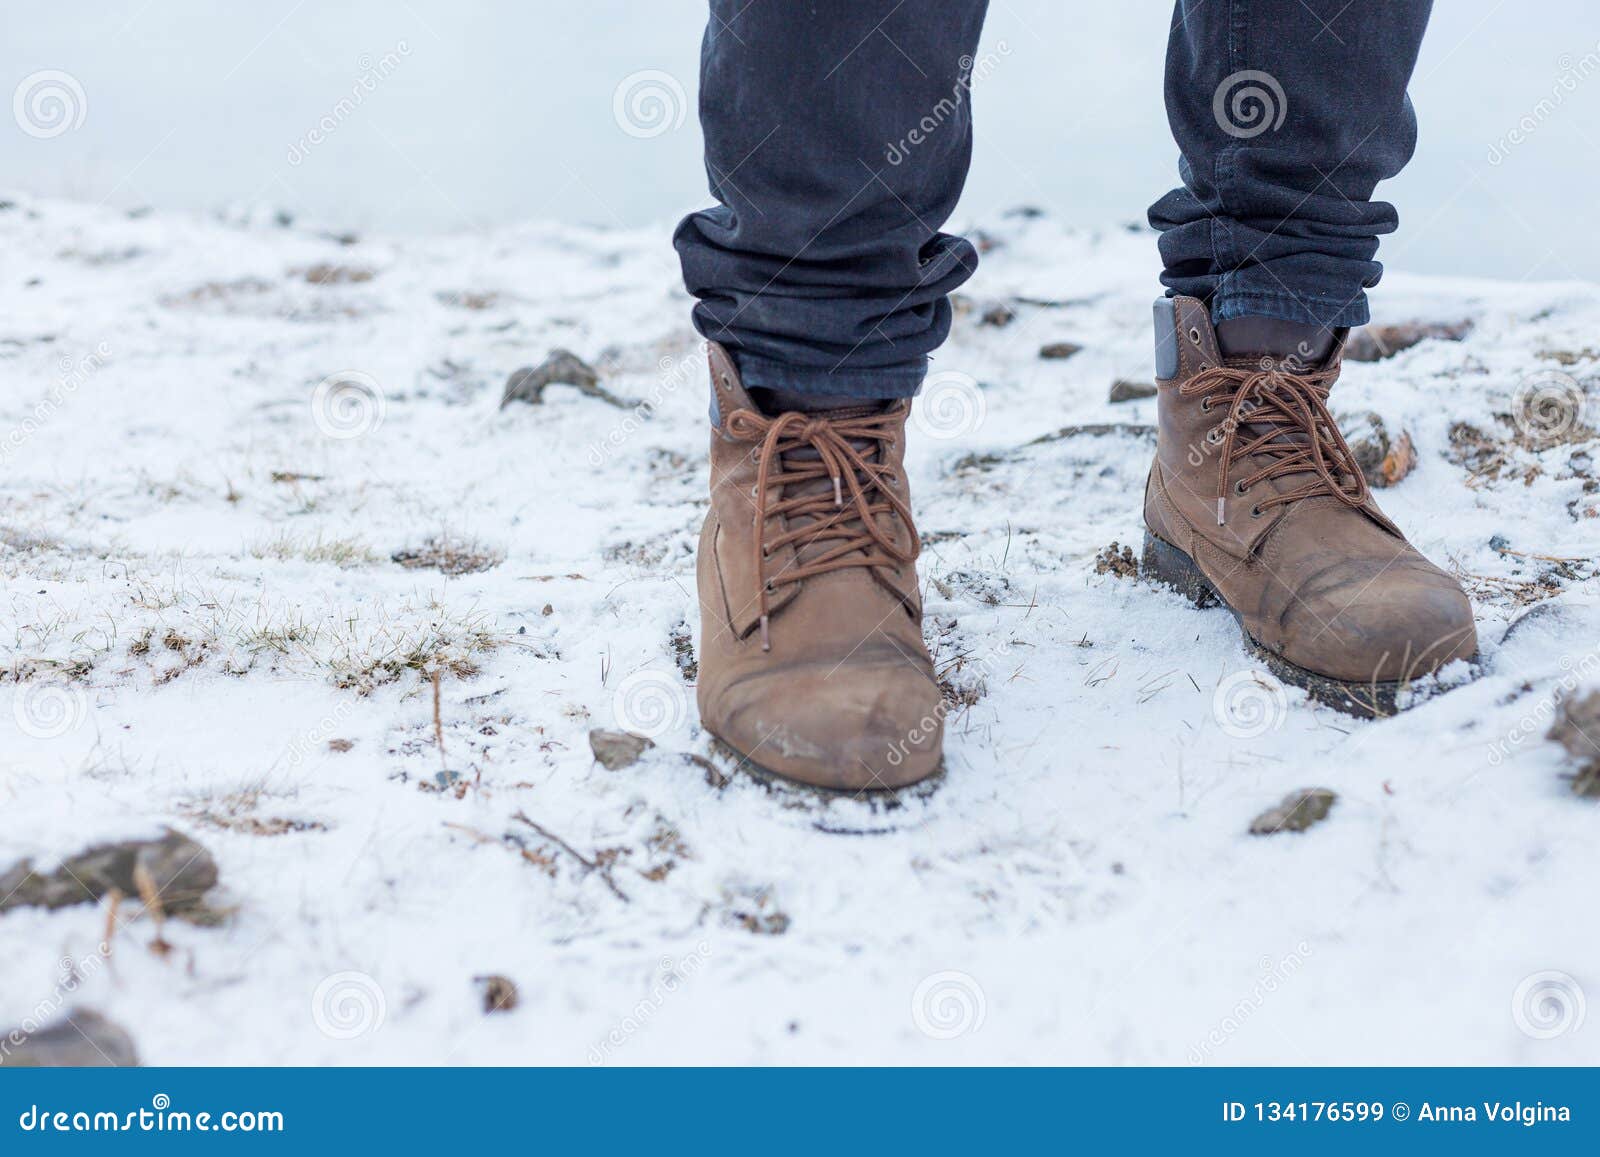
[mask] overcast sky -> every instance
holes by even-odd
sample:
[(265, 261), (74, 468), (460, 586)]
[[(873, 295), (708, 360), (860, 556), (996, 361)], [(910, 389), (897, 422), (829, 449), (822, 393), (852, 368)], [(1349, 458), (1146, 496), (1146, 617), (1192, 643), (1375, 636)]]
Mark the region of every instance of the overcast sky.
[[(222, 5), (191, 0), (82, 0), (76, 4), (11, 6), (0, 43), (0, 86), (7, 92), (40, 71), (65, 72), (81, 91), (81, 122), (55, 136), (35, 137), (0, 119), (0, 187), (118, 204), (207, 209), (234, 203), (271, 203), (343, 228), (446, 231), (530, 218), (636, 225), (663, 223), (706, 201), (694, 109), (697, 52), (705, 8), (701, 0), (589, 0), (581, 5), (454, 0), (353, 0), (334, 6), (284, 0)], [(1380, 192), (1401, 207), (1402, 230), (1381, 256), (1398, 269), (1519, 278), (1591, 277), (1600, 258), (1593, 208), (1600, 163), (1600, 9), (1590, 0), (1547, 0), (1537, 5), (1490, 0), (1439, 2), (1412, 92), (1423, 128), (1419, 152), (1409, 171)], [(1161, 108), (1160, 70), (1170, 6), (1165, 0), (1130, 0), (1114, 5), (1038, 0), (993, 0), (985, 47), (1008, 49), (980, 83), (974, 102), (979, 134), (974, 169), (957, 221), (975, 221), (1018, 203), (1037, 204), (1087, 225), (1141, 219), (1146, 205), (1173, 181), (1176, 160)], [(681, 86), (686, 115), (654, 135), (629, 135), (612, 114), (622, 78), (649, 71), (672, 100)], [(355, 111), (314, 144), (307, 134), (367, 77), (378, 75)], [(1525, 117), (1534, 129), (1497, 164), (1490, 157)]]

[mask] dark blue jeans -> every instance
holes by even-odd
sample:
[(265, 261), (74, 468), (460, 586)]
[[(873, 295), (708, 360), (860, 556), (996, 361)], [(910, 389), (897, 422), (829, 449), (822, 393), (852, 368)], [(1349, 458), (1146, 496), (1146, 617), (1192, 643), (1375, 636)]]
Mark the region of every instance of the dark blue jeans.
[[(712, 0), (703, 49), (700, 107), (710, 188), (719, 205), (685, 218), (674, 235), (700, 333), (731, 348), (749, 386), (873, 397), (913, 395), (952, 321), (947, 295), (975, 272), (977, 253), (965, 239), (940, 232), (959, 198), (972, 152), (971, 84), (993, 65), (976, 48), (988, 0)], [(1367, 321), (1366, 289), (1378, 282), (1377, 239), (1398, 226), (1393, 206), (1371, 200), (1377, 181), (1397, 174), (1415, 149), (1416, 121), (1406, 93), (1432, 0), (1177, 0), (1167, 52), (1165, 96), (1183, 183), (1151, 207), (1169, 292), (1205, 298), (1217, 321), (1252, 314), (1334, 327)], [(1039, 141), (1046, 148), (1053, 110), (1040, 109)]]

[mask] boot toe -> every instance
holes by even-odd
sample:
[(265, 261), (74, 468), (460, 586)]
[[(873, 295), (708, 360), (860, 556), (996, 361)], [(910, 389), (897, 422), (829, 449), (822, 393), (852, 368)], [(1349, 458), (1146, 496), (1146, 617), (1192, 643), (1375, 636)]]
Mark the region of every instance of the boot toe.
[(1459, 587), (1448, 575), (1429, 566), (1374, 581), (1344, 585), (1354, 596), (1326, 598), (1302, 605), (1289, 616), (1295, 627), (1283, 656), (1303, 668), (1332, 678), (1355, 682), (1404, 682), (1430, 675), (1456, 659), (1469, 660), (1476, 656), (1477, 642), (1471, 604)]
[(753, 763), (769, 771), (806, 784), (838, 790), (891, 790), (911, 785), (934, 773), (940, 762), (944, 712), (937, 684), (921, 669), (903, 664), (819, 667), (744, 680), (725, 695), (723, 716), (711, 730)]

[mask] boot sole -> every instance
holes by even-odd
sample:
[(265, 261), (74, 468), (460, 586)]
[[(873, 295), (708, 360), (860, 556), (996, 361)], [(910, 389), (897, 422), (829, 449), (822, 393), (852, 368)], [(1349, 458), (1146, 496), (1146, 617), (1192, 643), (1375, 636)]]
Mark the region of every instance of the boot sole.
[(766, 767), (713, 734), (713, 750), (734, 764), (734, 770), (745, 773), (768, 789), (808, 795), (830, 802), (837, 800), (851, 800), (866, 803), (875, 811), (891, 811), (903, 806), (906, 800), (921, 801), (931, 797), (945, 782), (946, 766), (942, 758), (934, 770), (914, 783), (899, 787), (842, 788), (816, 784), (790, 776)]
[(1247, 649), (1280, 680), (1305, 690), (1313, 700), (1360, 719), (1380, 719), (1400, 713), (1399, 698), (1415, 686), (1414, 680), (1384, 681), (1351, 681), (1338, 679), (1298, 666), (1257, 642), (1246, 627), (1241, 616), (1222, 596), (1190, 556), (1146, 528), (1141, 559), (1141, 574), (1182, 594), (1200, 608), (1222, 606), (1233, 615)]

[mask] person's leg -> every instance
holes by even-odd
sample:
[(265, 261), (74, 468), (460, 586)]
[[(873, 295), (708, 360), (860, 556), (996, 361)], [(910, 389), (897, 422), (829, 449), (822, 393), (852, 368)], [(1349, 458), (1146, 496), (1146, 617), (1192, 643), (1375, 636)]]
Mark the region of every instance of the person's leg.
[(1393, 712), (1412, 683), (1476, 652), (1473, 610), (1455, 580), (1425, 559), (1381, 512), (1327, 405), (1338, 374), (1344, 327), (1367, 322), (1366, 289), (1378, 281), (1377, 238), (1397, 226), (1393, 207), (1369, 200), (1379, 179), (1396, 174), (1413, 151), (1416, 125), (1405, 91), (1431, 5), (1425, 0), (1178, 0), (1171, 36), (1165, 92), (1186, 185), (1152, 207), (1170, 296), (1157, 302), (1158, 451), (1146, 485), (1144, 572), (1205, 604), (1220, 600), (1234, 612), (1256, 654), (1273, 672), (1342, 710), (1366, 716)]
[(1168, 47), (1165, 92), (1169, 121), (1181, 153), (1180, 171), (1184, 184), (1151, 206), (1149, 222), (1161, 232), (1162, 280), (1172, 293), (1206, 300), (1217, 323), (1253, 315), (1327, 327), (1362, 325), (1369, 319), (1365, 290), (1379, 281), (1378, 238), (1398, 226), (1394, 206), (1371, 199), (1378, 181), (1396, 175), (1413, 154), (1417, 122), (1406, 92), (1431, 8), (1431, 0), (1177, 0)]
[(985, 0), (911, 4), (893, 0), (713, 0), (705, 42), (701, 108), (710, 183), (720, 206), (688, 217), (675, 234), (698, 330), (709, 339), (712, 389), (711, 500), (697, 555), (701, 629), (697, 697), (703, 725), (751, 767), (835, 790), (895, 789), (932, 775), (941, 758), (943, 705), (921, 627), (918, 549), (903, 461), (909, 403), (950, 324), (949, 292), (972, 274), (977, 256), (968, 242), (938, 233), (960, 193), (971, 151), (969, 77)]
[(710, 188), (720, 205), (685, 218), (674, 235), (687, 287), (699, 299), (693, 318), (700, 333), (730, 351), (748, 388), (879, 398), (911, 396), (920, 386), (928, 356), (947, 336), (952, 315), (946, 296), (972, 274), (978, 258), (968, 241), (938, 232), (957, 202), (970, 160), (972, 123), (967, 85), (987, 0), (942, 0), (937, 4), (909, 4), (890, 0), (712, 0), (703, 49), (700, 107)]

